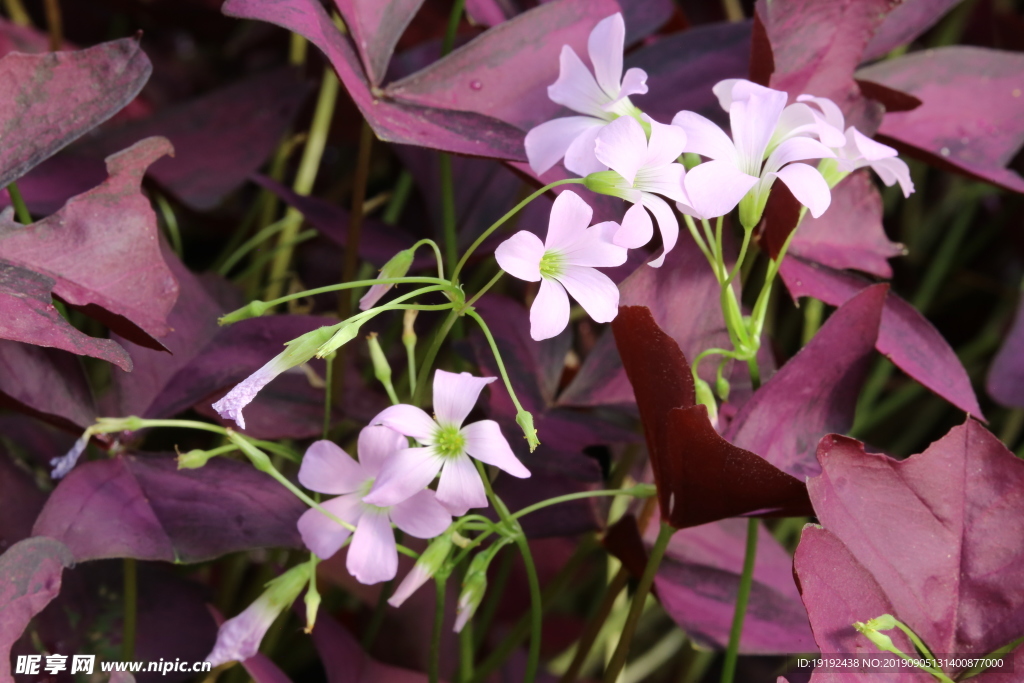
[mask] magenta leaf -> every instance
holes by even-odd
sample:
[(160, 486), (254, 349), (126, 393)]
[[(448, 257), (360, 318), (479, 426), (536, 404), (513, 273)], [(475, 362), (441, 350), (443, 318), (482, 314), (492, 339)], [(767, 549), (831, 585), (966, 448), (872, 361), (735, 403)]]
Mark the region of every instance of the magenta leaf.
[(53, 305), (51, 294), (57, 283), (53, 278), (7, 262), (0, 259), (0, 310), (4, 311), (0, 319), (0, 338), (65, 350), (80, 355), (85, 355), (109, 361), (126, 371), (132, 370), (132, 360), (126, 351), (113, 340), (90, 337), (73, 327), (61, 316)]
[(1024, 84), (1021, 77), (1024, 67), (1024, 55), (971, 46), (952, 46), (910, 54), (898, 59), (884, 61), (859, 71), (857, 77), (909, 93), (921, 100), (923, 104), (915, 110), (888, 114), (878, 132), (883, 140), (938, 166), (953, 169), (1017, 192), (1024, 192), (1024, 178), (1007, 166), (1024, 143)]
[(775, 466), (801, 480), (820, 473), (814, 450), (819, 439), (829, 432), (844, 433), (852, 427), (857, 399), (871, 361), (889, 285), (881, 284), (866, 288), (838, 309), (812, 339), (745, 403), (731, 423), (725, 436), (735, 445), (757, 453)]
[(173, 151), (165, 138), (147, 138), (106, 160), (110, 178), (98, 187), (72, 199), (56, 214), (28, 226), (0, 225), (0, 258), (36, 271), (56, 281), (51, 291), (70, 305), (96, 318), (127, 338), (152, 348), (161, 348), (155, 338), (166, 336), (170, 331), (166, 318), (178, 296), (178, 285), (160, 255), (156, 217), (148, 199), (139, 190), (147, 166), (160, 157)]
[(328, 683), (424, 683), (428, 678), (426, 674), (381, 663), (371, 658), (360, 646), (354, 637), (322, 608), (317, 615), (316, 624), (311, 634), (312, 639), (326, 671)]
[(337, 0), (336, 4), (351, 32), (370, 81), (374, 85), (379, 85), (384, 77), (392, 54), (399, 39), (423, 3), (423, 0)]
[[(12, 408), (71, 431), (80, 431), (95, 421), (96, 411), (92, 393), (84, 369), (74, 356), (61, 350), (0, 339), (0, 406)], [(114, 377), (128, 374), (118, 372)]]
[(1003, 405), (1013, 407), (1024, 407), (1024, 299), (1020, 300), (1012, 326), (1006, 336), (988, 371), (986, 388), (990, 396)]
[(887, 259), (904, 254), (903, 245), (892, 242), (886, 236), (882, 222), (882, 203), (880, 194), (865, 170), (853, 173), (832, 189), (830, 209), (816, 219), (809, 214), (804, 217), (791, 244), (789, 253), (838, 269), (855, 269), (884, 278), (892, 278), (892, 270)]
[[(953, 350), (934, 326), (910, 304), (891, 292), (885, 302), (876, 348), (909, 376), (968, 414), (984, 419), (968, 375)], [(815, 297), (831, 305), (838, 306), (872, 283), (856, 275), (838, 271), (794, 257), (789, 257), (783, 261), (780, 273), (794, 300), (806, 296)]]
[(75, 562), (67, 547), (55, 540), (43, 538), (30, 538), (15, 544), (0, 556), (0, 658), (0, 680), (12, 681), (10, 649), (32, 618), (41, 611), (60, 592), (62, 570)]
[(265, 547), (302, 547), (295, 523), (306, 507), (270, 477), (253, 469), (248, 463), (216, 457), (200, 470), (178, 470), (174, 456), (154, 455), (125, 456), (80, 464), (57, 486), (37, 519), (33, 534), (59, 539), (69, 547), (76, 561), (120, 557), (177, 562), (198, 562), (240, 550)]
[[(742, 520), (731, 519), (677, 531), (672, 538), (655, 579), (655, 586), (659, 600), (670, 617), (696, 642), (707, 648), (722, 648), (727, 644), (744, 555), (746, 523)], [(792, 559), (762, 524), (759, 533), (759, 544), (749, 605), (739, 650), (746, 654), (762, 654), (811, 652), (816, 649), (792, 574)]]
[(229, 16), (266, 21), (303, 35), (326, 54), (351, 97), (379, 138), (389, 142), (422, 146), (465, 154), (524, 161), (523, 132), (514, 126), (496, 119), (471, 112), (419, 106), (379, 98), (372, 93), (354, 49), (347, 38), (339, 32), (320, 3), (315, 0), (227, 0), (221, 10)]
[[(796, 569), (817, 641), (823, 652), (853, 652), (853, 628), (837, 623), (848, 616), (852, 606), (862, 610), (861, 622), (880, 615), (874, 611), (888, 603), (891, 613), (918, 634), (933, 653), (984, 656), (1024, 635), (1024, 524), (1024, 464), (980, 424), (970, 418), (920, 454), (899, 462), (884, 455), (866, 453), (862, 443), (835, 435), (822, 440), (818, 452), (823, 474), (807, 482), (818, 519), (835, 541), (812, 529), (808, 549), (797, 549)], [(849, 551), (846, 557), (824, 552), (822, 546), (834, 547), (839, 543)], [(830, 590), (843, 598), (816, 602), (831, 580)], [(874, 591), (868, 577), (878, 586)]]
[(386, 93), (395, 99), (423, 106), (475, 112), (511, 123), (525, 130), (552, 117), (561, 107), (548, 99), (547, 87), (558, 79), (559, 57), (563, 45), (567, 44), (586, 60), (587, 40), (592, 29), (600, 20), (618, 11), (618, 6), (611, 0), (554, 0), (526, 12), (500, 24), (426, 68), (387, 86)]
[(136, 37), (109, 42), (85, 50), (34, 55), (15, 53), (0, 59), (0, 88), (5, 94), (0, 106), (0, 138), (5, 141), (0, 156), (0, 187), (5, 187), (42, 161), (85, 133), (107, 120), (131, 101), (149, 78), (152, 68)]
[(903, 0), (886, 16), (870, 41), (863, 56), (864, 61), (872, 60), (884, 56), (895, 48), (909, 43), (938, 22), (949, 10), (962, 0)]
[(46, 495), (39, 487), (30, 473), (15, 464), (7, 448), (0, 448), (0, 551), (5, 551), (14, 544), (30, 536), (33, 524), (46, 499)]

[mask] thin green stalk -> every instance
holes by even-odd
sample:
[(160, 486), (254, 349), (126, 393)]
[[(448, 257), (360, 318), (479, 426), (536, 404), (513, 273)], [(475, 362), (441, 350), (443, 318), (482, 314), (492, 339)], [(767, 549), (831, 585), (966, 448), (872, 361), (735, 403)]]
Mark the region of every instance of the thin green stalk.
[(383, 623), (386, 612), (387, 602), (393, 592), (395, 584), (395, 578), (392, 578), (383, 584), (370, 621), (364, 633), (361, 644), (364, 650), (369, 651), (374, 643)]
[(464, 8), (465, 0), (454, 0), (452, 9), (449, 16), (449, 20), (444, 38), (442, 44), (442, 56), (447, 55), (453, 49), (458, 27)]
[(155, 193), (154, 197), (160, 211), (173, 251), (180, 259), (183, 254), (183, 245), (178, 222), (172, 207), (166, 198), (161, 193)]
[(491, 234), (533, 200), (555, 187), (568, 184), (584, 184), (584, 178), (571, 178), (557, 181), (544, 186), (527, 197), (505, 214), (481, 234), (470, 246), (460, 259), (452, 274), (452, 283), (456, 282), (459, 275), (466, 262), (475, 251)]
[(630, 608), (620, 639), (609, 664), (605, 671), (603, 683), (615, 683), (626, 662), (631, 643), (656, 573), (672, 536), (676, 530), (670, 525), (663, 522), (644, 571), (633, 597)]
[(535, 680), (539, 664), (540, 648), (542, 632), (542, 604), (539, 581), (529, 545), (525, 535), (520, 534), (515, 540), (521, 552), (528, 579), (531, 603), (531, 634), (524, 683), (531, 683)]
[(625, 566), (621, 566), (606, 589), (604, 597), (597, 611), (588, 623), (578, 642), (576, 651), (569, 667), (560, 679), (560, 683), (572, 683), (576, 680), (614, 605), (619, 595), (626, 586), (629, 578), (629, 573)]
[(135, 558), (123, 558), (123, 609), (122, 648), (121, 655), (122, 661), (131, 661), (135, 659), (135, 648), (137, 613), (137, 599), (138, 595), (137, 582), (137, 567)]
[[(284, 243), (280, 243), (272, 248), (269, 252), (262, 253), (253, 260), (252, 264), (238, 275), (234, 280), (242, 282), (252, 278), (246, 290), (248, 296), (254, 297), (259, 291), (255, 278), (261, 270), (279, 254), (285, 251), (292, 251), (295, 246), (312, 239), (319, 235), (316, 230), (310, 229), (298, 233), (294, 239)], [(281, 292), (282, 288), (278, 287), (275, 291), (266, 290), (268, 296)]]
[(413, 176), (407, 169), (403, 169), (400, 173), (387, 205), (382, 214), (381, 221), (388, 225), (395, 225), (400, 217), (402, 212), (406, 205), (414, 185)]
[(441, 216), (445, 261), (452, 264), (456, 261), (458, 248), (457, 239), (455, 205), (451, 159), (450, 155), (441, 152), (439, 160), (440, 172)]
[(473, 318), (480, 326), (490, 346), (501, 376), (511, 399), (518, 412), (523, 412), (524, 410), (515, 393), (494, 339), (488, 327), (480, 315), (473, 311), (467, 311), (467, 315)]
[[(358, 266), (358, 254), (364, 215), (364, 204), (366, 195), (374, 134), (368, 123), (364, 120), (362, 124), (354, 183), (353, 184), (352, 201), (342, 273), (342, 281), (346, 282), (355, 279)], [(352, 307), (352, 295), (345, 293), (339, 293), (338, 304), (339, 318), (344, 319), (350, 315)]]
[(646, 498), (656, 494), (656, 489), (649, 485), (642, 484), (624, 489), (590, 491), (586, 491), (559, 496), (536, 503), (520, 510), (512, 515), (512, 519), (518, 519), (526, 515), (549, 506), (566, 502), (594, 497), (625, 495), (641, 498)]
[(757, 518), (749, 518), (748, 523), (744, 562), (736, 599), (734, 615), (720, 681), (724, 683), (732, 683), (734, 677), (745, 616), (753, 579), (753, 573), (757, 549), (759, 522)]
[(499, 270), (490, 281), (475, 294), (471, 299), (466, 302), (466, 306), (470, 306), (473, 304), (495, 284), (497, 283), (499, 279), (503, 276), (504, 272), (503, 270)]
[(459, 316), (459, 312), (453, 308), (444, 321), (435, 333), (421, 364), (417, 375), (416, 388), (413, 394), (412, 405), (420, 406), (423, 400), (426, 387), (428, 386), (427, 379), (441, 345)]
[(435, 614), (430, 649), (428, 675), (430, 683), (439, 683), (439, 676), (441, 641), (444, 618), (447, 576), (435, 576), (436, 594)]
[(930, 261), (924, 277), (912, 301), (913, 305), (923, 313), (929, 308), (940, 288), (948, 279), (948, 275), (956, 259), (960, 252), (963, 241), (967, 234), (979, 202), (975, 201), (968, 203), (957, 215), (945, 237), (938, 251)]
[(821, 325), (824, 312), (824, 302), (816, 298), (808, 297), (803, 302), (803, 310), (804, 316), (801, 340), (803, 345), (808, 344), (817, 332)]
[(331, 413), (332, 393), (330, 389), (333, 379), (333, 367), (336, 354), (332, 353), (325, 357), (326, 366), (325, 377), (325, 392), (324, 411), (322, 435), (322, 439), (328, 439), (330, 429)]
[(700, 234), (692, 217), (684, 213), (683, 217), (689, 231), (695, 242), (708, 261), (713, 271), (717, 273), (716, 263), (714, 257), (706, 244)]
[(493, 579), (489, 581), (489, 588), (485, 600), (470, 622), (475, 625), (475, 647), (478, 648), (483, 644), (485, 637), (489, 630), (505, 592), (505, 588), (511, 575), (514, 558), (514, 553), (505, 552), (502, 555)]
[(32, 219), (30, 213), (17, 185), (15, 182), (11, 182), (7, 187), (12, 206), (14, 207), (16, 216), (19, 222), (25, 225), (32, 224)]
[(456, 680), (460, 683), (467, 683), (472, 678), (474, 669), (475, 649), (475, 643), (474, 634), (475, 630), (474, 619), (470, 619), (463, 627), (458, 635), (459, 647), (459, 665)]

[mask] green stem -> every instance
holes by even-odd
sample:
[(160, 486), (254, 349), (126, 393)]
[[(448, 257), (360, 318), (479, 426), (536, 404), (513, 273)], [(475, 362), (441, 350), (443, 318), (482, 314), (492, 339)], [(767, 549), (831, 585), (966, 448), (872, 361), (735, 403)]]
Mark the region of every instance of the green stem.
[(609, 490), (586, 491), (559, 496), (536, 503), (520, 510), (512, 515), (512, 519), (518, 519), (526, 515), (549, 506), (570, 501), (595, 497), (627, 495), (639, 498), (647, 498), (656, 494), (656, 489), (648, 485), (641, 484), (630, 488)]
[(231, 271), (246, 255), (269, 239), (269, 238), (283, 230), (287, 224), (286, 219), (282, 218), (281, 220), (271, 223), (246, 240), (228, 255), (226, 259), (217, 267), (217, 273), (223, 276), (227, 276)]
[(445, 259), (446, 263), (454, 263), (457, 257), (458, 246), (457, 241), (455, 206), (451, 159), (450, 155), (441, 152), (439, 161), (440, 167), (440, 184), (442, 217), (442, 225)]
[(466, 307), (471, 306), (496, 283), (503, 276), (504, 272), (503, 270), (499, 270), (492, 279), (477, 292), (471, 299), (466, 302)]
[[(374, 134), (368, 123), (364, 120), (362, 124), (354, 183), (353, 182), (352, 203), (342, 271), (342, 281), (349, 281), (355, 278), (358, 265), (358, 253), (364, 215), (364, 208)], [(338, 303), (339, 318), (344, 319), (350, 315), (352, 307), (352, 295), (339, 294)]]
[(457, 264), (452, 275), (452, 282), (455, 283), (465, 264), (478, 247), (496, 230), (527, 205), (535, 199), (555, 187), (568, 184), (584, 184), (584, 178), (572, 178), (556, 181), (544, 186), (527, 197), (504, 215), (488, 228), (473, 242)]
[(388, 225), (395, 225), (398, 221), (411, 193), (414, 184), (412, 175), (407, 169), (403, 169), (399, 175), (389, 201), (382, 215), (381, 221)]
[(654, 578), (671, 538), (675, 531), (675, 527), (663, 522), (644, 571), (633, 597), (629, 612), (619, 641), (604, 675), (603, 683), (615, 683), (626, 662), (632, 640), (634, 635), (648, 595), (653, 584)]
[(183, 245), (178, 222), (172, 207), (168, 201), (162, 194), (154, 193), (154, 197), (163, 218), (165, 227), (173, 250), (180, 259), (183, 254)]
[(15, 182), (11, 182), (7, 187), (12, 206), (13, 206), (19, 222), (25, 225), (31, 224), (32, 220), (31, 216), (18, 187)]
[(704, 240), (701, 236), (692, 217), (684, 213), (683, 217), (689, 231), (695, 242), (706, 258), (712, 268), (713, 272), (717, 272), (715, 259)]
[(539, 581), (528, 542), (525, 535), (520, 534), (515, 540), (521, 552), (528, 579), (531, 602), (531, 633), (526, 670), (524, 677), (524, 683), (532, 683), (535, 679), (539, 664), (540, 648), (542, 632), (542, 604)]
[(421, 405), (427, 385), (427, 379), (441, 345), (459, 316), (458, 310), (453, 308), (436, 332), (420, 366), (414, 391), (412, 403), (417, 406)]
[(753, 573), (757, 549), (759, 522), (755, 517), (748, 520), (745, 556), (736, 599), (734, 615), (720, 681), (724, 683), (732, 683), (734, 677), (745, 616), (753, 579)]
[(456, 36), (457, 30), (465, 4), (465, 0), (454, 0), (448, 23), (442, 45), (441, 55), (444, 56), (451, 52), (453, 48)]
[(498, 367), (501, 376), (511, 399), (517, 410), (521, 412), (524, 410), (515, 393), (495, 341), (488, 327), (480, 315), (473, 311), (468, 311), (467, 315), (473, 318), (480, 326), (490, 346)]
[(802, 345), (808, 344), (820, 328), (824, 312), (824, 302), (816, 298), (808, 297), (803, 302), (804, 315), (802, 335)]
[(135, 648), (137, 609), (137, 567), (135, 558), (123, 558), (123, 605), (124, 609), (122, 635), (122, 650), (121, 655), (122, 661), (130, 661), (135, 659)]
[[(382, 278), (352, 281), (335, 284), (309, 290), (305, 290), (273, 299), (269, 301), (255, 300), (236, 311), (246, 311), (246, 309), (255, 308), (259, 310), (260, 314), (283, 303), (294, 300), (346, 289), (371, 286), (379, 284), (427, 284), (436, 285), (443, 289), (450, 289), (450, 283), (446, 280), (430, 277), (402, 277), (400, 278)], [(222, 317), (229, 318), (234, 311)], [(438, 291), (434, 288), (429, 291)]]
[(387, 601), (390, 597), (393, 591), (395, 580), (394, 578), (383, 584), (370, 621), (363, 636), (361, 645), (364, 650), (369, 651), (376, 639), (382, 625), (386, 613)]
[(560, 679), (560, 683), (573, 683), (577, 678), (589, 654), (612, 610), (619, 595), (626, 586), (629, 578), (629, 573), (625, 566), (621, 566), (606, 589), (603, 599), (596, 613), (588, 623), (578, 642), (577, 648), (570, 666)]
[(444, 618), (445, 604), (445, 597), (447, 577), (439, 575), (435, 577), (436, 591), (436, 598), (435, 613), (430, 650), (428, 675), (430, 683), (439, 683), (439, 674), (441, 641)]
[(326, 440), (329, 434), (330, 428), (332, 393), (331, 389), (333, 381), (333, 367), (336, 354), (332, 353), (325, 358), (326, 365), (325, 382), (325, 394), (323, 423), (322, 438)]

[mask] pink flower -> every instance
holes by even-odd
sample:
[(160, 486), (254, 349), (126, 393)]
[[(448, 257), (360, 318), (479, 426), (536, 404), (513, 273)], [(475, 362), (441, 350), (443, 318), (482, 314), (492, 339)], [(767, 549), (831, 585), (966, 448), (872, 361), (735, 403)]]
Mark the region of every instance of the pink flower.
[(569, 318), (569, 301), (566, 289), (596, 322), (609, 322), (617, 316), (619, 292), (615, 284), (595, 267), (619, 266), (626, 261), (626, 248), (612, 244), (612, 237), (621, 229), (612, 221), (588, 227), (593, 213), (591, 207), (572, 191), (565, 191), (556, 198), (551, 211), (547, 236), (544, 243), (533, 233), (520, 231), (497, 247), (495, 256), (501, 268), (515, 277), (530, 282), (541, 281), (540, 288), (530, 310), (531, 335), (536, 341), (556, 336), (567, 326)]
[(483, 378), (437, 370), (434, 375), (433, 402), (436, 421), (420, 408), (405, 404), (388, 407), (372, 420), (370, 424), (382, 424), (404, 435), (415, 438), (423, 447), (402, 448), (384, 463), (373, 487), (363, 501), (378, 506), (396, 505), (422, 490), (440, 473), (436, 499), (454, 515), (463, 515), (471, 508), (486, 507), (487, 499), (483, 484), (472, 462), (471, 457), (498, 468), (518, 478), (530, 477), (530, 473), (515, 456), (496, 422), (485, 420), (462, 426), (484, 386), (494, 381), (494, 377)]
[(641, 205), (651, 211), (657, 218), (663, 241), (663, 254), (649, 263), (653, 267), (660, 267), (668, 253), (677, 242), (679, 229), (678, 222), (669, 205), (657, 195), (663, 195), (683, 205), (690, 204), (684, 188), (685, 169), (677, 160), (686, 145), (686, 134), (679, 127), (662, 124), (644, 116), (644, 121), (650, 128), (650, 141), (640, 123), (630, 117), (623, 117), (606, 126), (597, 137), (595, 155), (612, 170), (590, 174), (585, 185), (593, 191), (620, 197), (634, 204), (625, 214), (621, 228), (613, 237), (614, 244), (628, 248), (637, 248), (647, 243), (653, 235), (653, 222)]
[[(378, 507), (364, 501), (388, 459), (407, 447), (407, 441), (402, 435), (386, 427), (371, 426), (361, 430), (358, 441), (358, 463), (331, 441), (322, 440), (312, 443), (304, 456), (298, 477), (303, 486), (313, 491), (340, 495), (321, 504), (323, 508), (356, 527), (345, 566), (356, 579), (366, 585), (392, 579), (397, 573), (397, 551), (391, 523), (416, 538), (431, 538), (444, 532), (451, 524), (451, 515), (438, 503), (434, 492), (422, 487), (403, 500), (390, 507)], [(325, 559), (335, 555), (351, 532), (316, 509), (310, 509), (299, 518), (298, 527), (305, 545), (320, 558)]]
[(795, 130), (808, 122), (800, 120), (798, 108), (785, 117), (787, 93), (766, 88), (745, 80), (729, 80), (718, 84), (715, 89), (721, 104), (729, 111), (732, 133), (732, 139), (715, 124), (701, 115), (687, 111), (677, 113), (672, 124), (682, 128), (687, 134), (686, 150), (710, 159), (689, 170), (684, 180), (684, 188), (691, 201), (688, 206), (679, 206), (680, 210), (705, 219), (724, 215), (740, 204), (740, 222), (749, 229), (759, 221), (771, 187), (777, 178), (786, 184), (796, 198), (817, 218), (828, 208), (831, 198), (828, 184), (815, 168), (797, 161), (835, 157), (834, 153), (825, 145), (809, 136), (810, 129)]
[(572, 48), (564, 45), (560, 57), (560, 72), (558, 80), (548, 88), (549, 99), (584, 115), (555, 119), (544, 123), (527, 132), (525, 147), (530, 166), (539, 176), (564, 157), (566, 168), (582, 176), (607, 168), (594, 156), (594, 141), (603, 126), (621, 116), (630, 116), (640, 114), (628, 99), (629, 95), (647, 93), (646, 72), (637, 68), (629, 69), (623, 78), (623, 55), (625, 27), (621, 12), (599, 21), (589, 36), (588, 51), (594, 70), (593, 75)]

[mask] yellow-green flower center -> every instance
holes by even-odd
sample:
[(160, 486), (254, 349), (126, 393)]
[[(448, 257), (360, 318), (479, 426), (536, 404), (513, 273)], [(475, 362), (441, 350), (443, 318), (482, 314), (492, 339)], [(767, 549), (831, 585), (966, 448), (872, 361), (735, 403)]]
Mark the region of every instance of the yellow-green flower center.
[[(368, 495), (374, 484), (376, 478), (368, 478), (357, 491), (361, 500)], [(362, 504), (365, 509), (370, 512), (385, 513), (389, 511), (390, 507), (382, 507), (363, 502)]]
[(559, 251), (547, 250), (543, 255), (540, 261), (539, 270), (542, 277), (547, 278), (556, 278), (563, 273), (565, 258)]
[(453, 425), (446, 426), (440, 426), (435, 434), (435, 442), (434, 447), (439, 455), (446, 458), (453, 458), (465, 454), (466, 439), (459, 428)]

